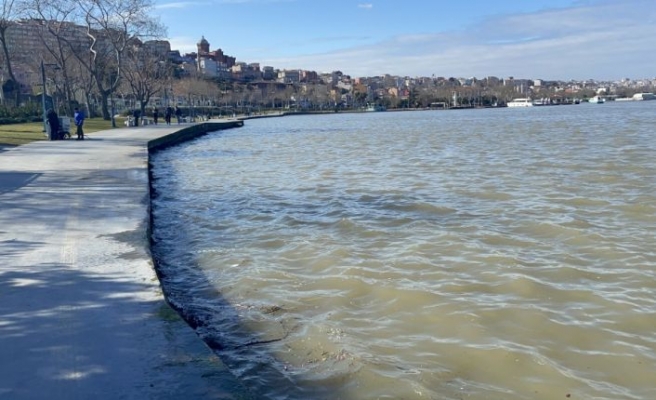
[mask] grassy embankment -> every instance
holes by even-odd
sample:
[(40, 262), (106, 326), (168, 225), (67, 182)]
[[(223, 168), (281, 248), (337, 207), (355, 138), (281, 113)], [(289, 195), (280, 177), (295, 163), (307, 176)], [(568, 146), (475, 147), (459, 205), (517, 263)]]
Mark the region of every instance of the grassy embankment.
[[(0, 125), (0, 147), (5, 147), (16, 146), (40, 140), (47, 140), (43, 128), (43, 123), (37, 122), (35, 123), (26, 123), (20, 124)], [(111, 129), (111, 121), (107, 121), (100, 118), (85, 119), (84, 129), (85, 135), (91, 133), (98, 131)], [(116, 123), (119, 127), (123, 125), (123, 120), (117, 119)], [(73, 125), (71, 128), (73, 138), (75, 134)]]

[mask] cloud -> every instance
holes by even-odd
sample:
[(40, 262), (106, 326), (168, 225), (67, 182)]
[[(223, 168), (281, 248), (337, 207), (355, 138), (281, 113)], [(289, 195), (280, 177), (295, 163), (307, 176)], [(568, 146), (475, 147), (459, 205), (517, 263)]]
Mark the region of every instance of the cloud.
[(198, 6), (201, 5), (205, 5), (210, 4), (206, 2), (185, 1), (181, 2), (175, 2), (156, 5), (152, 8), (161, 10), (168, 9), (180, 9)]
[(168, 39), (172, 49), (179, 50), (181, 54), (183, 54), (197, 51), (197, 46), (196, 44), (199, 39), (195, 38), (188, 37), (181, 36), (177, 37), (173, 37)]
[(298, 1), (296, 0), (215, 0), (215, 3), (220, 4), (256, 4), (277, 3), (290, 3)]
[(362, 4), (358, 4), (358, 8), (365, 9), (371, 9), (373, 8), (373, 4), (371, 3), (360, 3)]
[(353, 36), (345, 35), (341, 36), (331, 36), (315, 38), (304, 42), (312, 44), (315, 43), (329, 43), (333, 42), (354, 41), (362, 41), (367, 40), (371, 37), (367, 36)]
[(216, 3), (219, 4), (244, 4), (253, 3), (257, 2), (257, 0), (217, 0)]
[(414, 76), (432, 76), (482, 77), (488, 76), (554, 79), (616, 79), (628, 76), (636, 78), (653, 77), (656, 63), (653, 40), (656, 35), (656, 25), (648, 21), (656, 21), (656, 9), (649, 0), (624, 0), (582, 3), (566, 9), (551, 9), (533, 13), (491, 17), (461, 31), (441, 32), (402, 35), (370, 45), (355, 46), (327, 53), (264, 60), (264, 64), (284, 68), (300, 68), (328, 72), (336, 69), (355, 76), (373, 76), (387, 73)]
[(209, 0), (207, 1), (184, 1), (167, 3), (155, 5), (154, 8), (162, 10), (165, 9), (179, 9), (192, 7), (199, 6), (206, 6), (216, 4), (234, 4), (238, 5), (242, 4), (269, 3), (288, 3), (297, 1), (295, 0)]

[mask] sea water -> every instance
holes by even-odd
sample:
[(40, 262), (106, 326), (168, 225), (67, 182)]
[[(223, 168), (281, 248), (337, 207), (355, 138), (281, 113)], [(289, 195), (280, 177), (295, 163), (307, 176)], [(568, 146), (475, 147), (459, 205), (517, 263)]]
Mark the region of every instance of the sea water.
[(154, 256), (159, 262), (165, 291), (194, 327), (257, 398), (297, 399), (656, 399), (656, 102), (611, 103), (529, 108), (311, 115), (248, 120), (242, 128), (217, 132), (156, 154), (151, 162), (154, 181)]

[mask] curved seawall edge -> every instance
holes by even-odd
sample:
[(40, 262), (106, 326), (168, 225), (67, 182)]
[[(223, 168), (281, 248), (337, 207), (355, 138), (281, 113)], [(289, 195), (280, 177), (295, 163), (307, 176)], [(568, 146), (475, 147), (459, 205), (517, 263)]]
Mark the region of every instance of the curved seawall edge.
[[(168, 135), (147, 142), (148, 156), (148, 178), (149, 198), (147, 214), (148, 218), (148, 226), (147, 230), (148, 246), (153, 267), (158, 279), (164, 300), (169, 307), (177, 313), (181, 320), (193, 330), (198, 340), (214, 357), (218, 357), (213, 348), (196, 333), (197, 324), (193, 322), (193, 318), (187, 314), (177, 305), (170, 301), (169, 295), (162, 284), (162, 273), (159, 260), (153, 253), (153, 227), (154, 220), (152, 212), (152, 200), (157, 195), (152, 172), (151, 156), (157, 152), (195, 139), (211, 132), (241, 127), (245, 124), (241, 119), (232, 121), (208, 122), (186, 127)], [(218, 367), (214, 362), (217, 376), (223, 376), (225, 381), (222, 385), (222, 390), (226, 390), (231, 393), (222, 392), (222, 395), (228, 395), (228, 398), (247, 400), (253, 399), (254, 395), (237, 380), (234, 376), (227, 378), (224, 372), (225, 366)]]
[(186, 127), (168, 135), (149, 141), (148, 144), (149, 158), (151, 153), (157, 151), (180, 144), (204, 135), (210, 132), (221, 130), (234, 128), (243, 126), (244, 122), (241, 120), (235, 120), (233, 121), (206, 122)]

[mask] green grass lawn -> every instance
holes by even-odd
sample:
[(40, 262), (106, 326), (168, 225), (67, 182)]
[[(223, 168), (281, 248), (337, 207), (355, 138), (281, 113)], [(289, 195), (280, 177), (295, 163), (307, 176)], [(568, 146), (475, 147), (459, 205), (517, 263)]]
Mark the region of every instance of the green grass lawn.
[[(29, 123), (5, 125), (0, 125), (0, 146), (16, 146), (40, 140), (48, 140), (43, 130), (43, 123), (38, 122), (36, 123)], [(111, 129), (111, 121), (107, 121), (100, 118), (85, 119), (84, 128), (85, 135), (91, 133), (98, 131)], [(117, 128), (123, 125), (123, 119), (116, 119)], [(73, 137), (75, 133), (75, 127), (71, 126), (72, 133)]]

